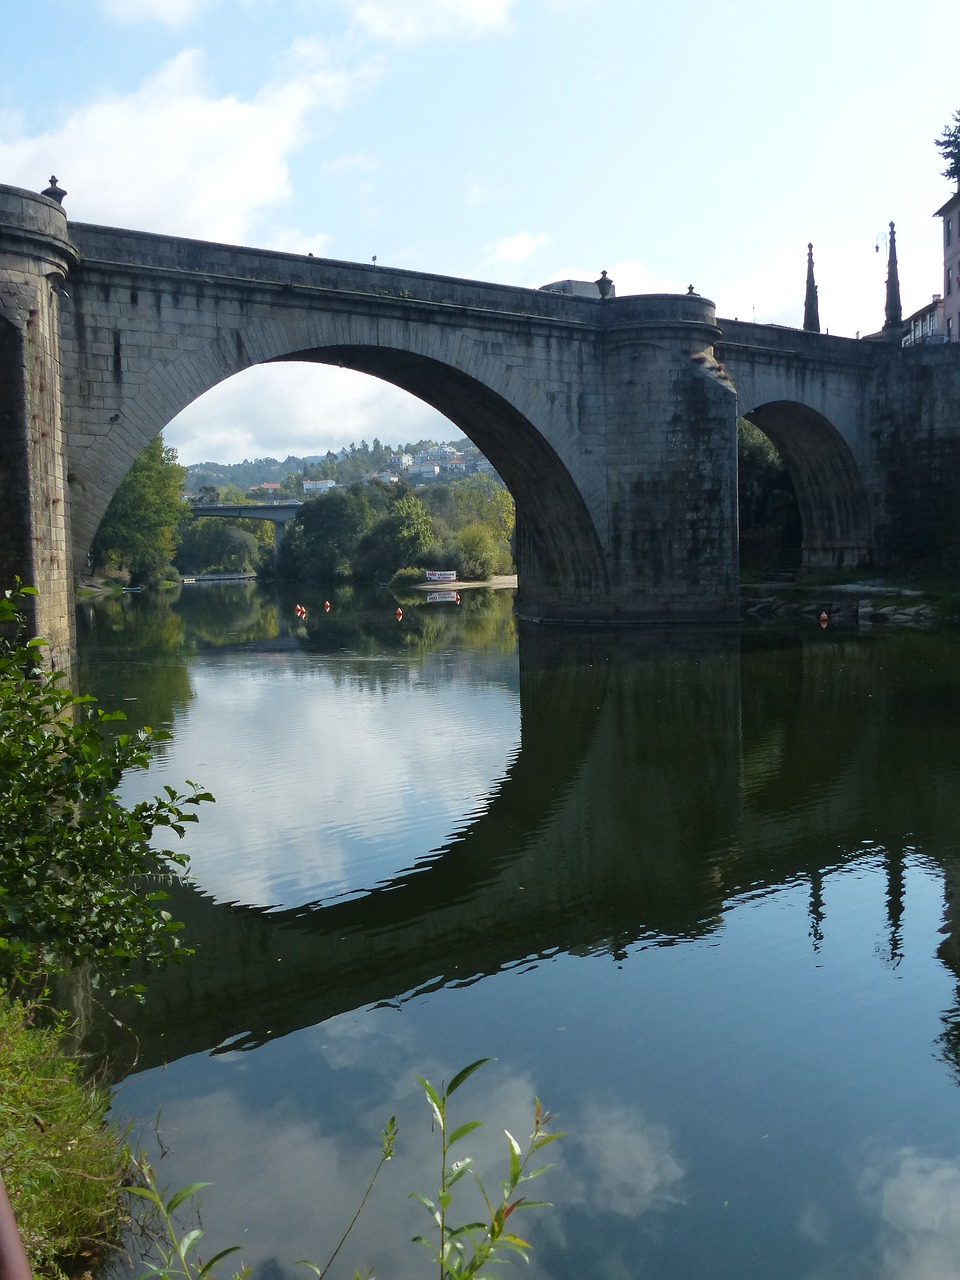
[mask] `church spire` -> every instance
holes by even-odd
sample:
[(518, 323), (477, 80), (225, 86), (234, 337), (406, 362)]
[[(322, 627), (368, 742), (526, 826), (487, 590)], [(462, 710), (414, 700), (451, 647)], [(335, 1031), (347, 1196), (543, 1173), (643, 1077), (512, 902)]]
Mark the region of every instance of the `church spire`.
[(814, 277), (813, 248), (812, 243), (808, 243), (808, 252), (803, 327), (804, 331), (820, 332), (817, 288)]
[(886, 336), (899, 341), (902, 336), (902, 317), (895, 234), (895, 225), (892, 220), (889, 224), (889, 242), (888, 271), (886, 285), (885, 321), (883, 331)]

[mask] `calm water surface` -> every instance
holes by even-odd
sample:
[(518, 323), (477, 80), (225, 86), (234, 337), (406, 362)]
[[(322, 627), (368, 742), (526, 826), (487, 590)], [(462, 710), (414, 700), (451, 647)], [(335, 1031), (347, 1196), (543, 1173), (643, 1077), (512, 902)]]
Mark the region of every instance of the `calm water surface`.
[(188, 840), (197, 885), (175, 897), (197, 957), (153, 979), (146, 1006), (91, 1017), (90, 1042), (119, 1063), (115, 1114), (136, 1124), (150, 1149), (158, 1114), (165, 1182), (211, 1181), (202, 1210), (208, 1251), (236, 1242), (260, 1278), (302, 1275), (297, 1258), (327, 1259), (377, 1160), (379, 1128), (394, 1111), (400, 1123), (399, 1149), (330, 1278), (372, 1266), (383, 1280), (428, 1274), (428, 1255), (407, 1240), (430, 1223), (408, 1192), (434, 1192), (436, 1140), (414, 1075), (440, 1080), (480, 1055), (497, 1058), (461, 1090), (458, 1118), (488, 1120), (470, 1150), (495, 1186), (506, 1148), (502, 1127), (526, 1135), (535, 1093), (561, 1117), (555, 1167), (535, 1189), (556, 1205), (527, 1215), (532, 1277), (936, 1279), (960, 1275), (960, 919), (956, 909), (960, 862), (960, 639), (941, 633), (736, 632), (516, 638), (508, 595), (465, 595), (461, 606), (405, 603), (402, 623), (389, 596), (299, 594), (238, 587), (185, 587), (177, 599), (134, 597), (82, 606), (82, 685), (138, 723), (169, 726), (173, 734), (151, 772), (124, 783), (128, 800), (194, 777), (218, 796)]

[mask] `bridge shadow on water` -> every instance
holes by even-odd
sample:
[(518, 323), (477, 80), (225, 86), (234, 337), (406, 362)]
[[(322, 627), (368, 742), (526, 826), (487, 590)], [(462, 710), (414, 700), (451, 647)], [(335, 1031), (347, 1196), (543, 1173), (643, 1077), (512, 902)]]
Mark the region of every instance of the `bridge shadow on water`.
[[(505, 968), (546, 961), (559, 953), (622, 955), (628, 947), (669, 945), (717, 931), (732, 900), (794, 884), (807, 886), (812, 947), (822, 924), (821, 888), (825, 874), (850, 859), (882, 858), (888, 875), (889, 957), (897, 956), (904, 858), (912, 848), (956, 849), (955, 767), (920, 746), (931, 716), (955, 716), (957, 695), (947, 693), (949, 648), (931, 665), (928, 647), (922, 676), (902, 675), (876, 690), (884, 646), (835, 637), (727, 631), (651, 630), (623, 635), (525, 635), (520, 644), (521, 748), (483, 811), (415, 866), (359, 897), (276, 913), (216, 902), (192, 887), (176, 887), (171, 907), (198, 953), (187, 963), (150, 976), (147, 1002), (112, 1010), (126, 1024), (127, 1048), (121, 1052), (111, 1031), (111, 1071), (115, 1076), (201, 1051), (243, 1050), (359, 1007), (400, 1002), (443, 985), (469, 984)], [(102, 1010), (87, 1018), (87, 1044), (95, 1054), (105, 1029)], [(950, 917), (941, 956), (956, 969), (956, 933)], [(897, 787), (881, 785), (891, 770), (898, 771)]]

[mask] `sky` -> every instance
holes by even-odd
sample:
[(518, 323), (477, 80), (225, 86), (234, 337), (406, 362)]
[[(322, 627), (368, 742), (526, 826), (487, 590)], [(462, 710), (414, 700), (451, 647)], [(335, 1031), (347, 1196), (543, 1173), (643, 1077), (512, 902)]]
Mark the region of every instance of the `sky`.
[[(900, 0), (677, 0), (655, 5), (646, 0), (30, 0), (0, 0), (3, 36), (0, 87), (0, 183), (41, 191), (53, 173), (68, 193), (63, 207), (74, 220), (354, 261), (531, 287), (566, 278), (593, 280), (606, 268), (619, 294), (697, 291), (716, 302), (718, 316), (801, 325), (808, 242), (813, 242), (821, 327), (846, 336), (877, 331), (883, 323), (888, 223), (895, 221), (904, 316), (920, 308), (942, 287), (940, 221), (932, 216), (952, 192), (934, 141), (960, 105), (945, 37), (955, 10), (935, 0), (912, 9)], [(193, 402), (164, 431), (184, 463), (320, 453), (354, 442), (452, 439), (460, 432), (427, 406), (385, 383), (347, 370), (288, 364), (250, 369)]]

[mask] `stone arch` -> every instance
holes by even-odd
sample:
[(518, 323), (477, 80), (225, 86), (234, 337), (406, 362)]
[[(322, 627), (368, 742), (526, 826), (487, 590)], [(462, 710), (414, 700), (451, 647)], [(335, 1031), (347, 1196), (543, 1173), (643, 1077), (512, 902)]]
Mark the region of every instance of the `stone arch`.
[(861, 473), (849, 447), (830, 421), (814, 409), (794, 401), (778, 400), (761, 404), (742, 415), (763, 431), (780, 452), (795, 489), (802, 525), (802, 568), (851, 567), (868, 561), (871, 545), (871, 531), (868, 501)]
[(580, 492), (557, 453), (523, 413), (504, 396), (468, 374), (430, 358), (381, 347), (327, 348), (315, 353), (299, 353), (295, 358), (338, 364), (379, 377), (425, 401), (455, 423), (492, 463), (514, 497), (517, 509), (517, 550), (521, 607), (544, 588), (565, 593), (588, 591), (606, 579), (606, 568), (596, 529)]
[(139, 388), (132, 388), (121, 407), (113, 437), (97, 441), (73, 469), (81, 479), (82, 501), (74, 501), (76, 563), (82, 565), (101, 517), (118, 484), (145, 445), (187, 404), (228, 377), (254, 364), (306, 361), (346, 367), (381, 378), (418, 397), (448, 417), (483, 451), (503, 478), (517, 503), (517, 557), (520, 582), (519, 605), (538, 615), (541, 600), (550, 600), (558, 616), (583, 592), (607, 586), (607, 569), (598, 530), (606, 511), (591, 511), (562, 454), (574, 452), (574, 430), (557, 396), (550, 397), (464, 332), (435, 325), (398, 325), (388, 334), (381, 322), (373, 333), (364, 318), (304, 316), (294, 325), (255, 320), (198, 351), (177, 352), (155, 364)]

